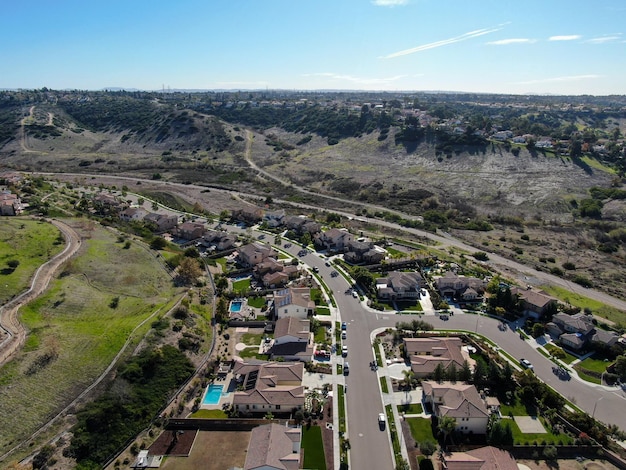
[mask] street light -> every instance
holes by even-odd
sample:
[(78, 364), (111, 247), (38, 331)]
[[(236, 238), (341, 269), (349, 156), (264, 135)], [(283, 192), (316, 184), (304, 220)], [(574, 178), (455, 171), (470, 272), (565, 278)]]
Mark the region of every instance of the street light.
[(593, 420), (595, 415), (597, 404), (605, 397), (599, 397), (601, 398), (597, 399), (594, 405), (593, 411), (592, 414), (592, 418)]

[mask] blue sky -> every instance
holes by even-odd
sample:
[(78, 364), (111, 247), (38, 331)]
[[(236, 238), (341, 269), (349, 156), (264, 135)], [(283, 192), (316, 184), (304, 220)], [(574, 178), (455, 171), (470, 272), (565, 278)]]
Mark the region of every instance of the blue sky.
[(626, 94), (626, 0), (179, 0), (175, 1), (143, 0), (33, 0), (26, 2), (3, 2), (0, 18), (0, 88), (99, 89), (117, 87), (156, 90), (164, 86), (174, 89), (335, 89), (409, 91), (439, 90), (489, 93)]

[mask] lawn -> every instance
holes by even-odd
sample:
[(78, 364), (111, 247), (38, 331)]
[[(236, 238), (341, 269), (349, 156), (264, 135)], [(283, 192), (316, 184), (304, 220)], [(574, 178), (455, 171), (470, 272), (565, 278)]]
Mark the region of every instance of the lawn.
[(555, 345), (549, 343), (544, 346), (544, 347), (551, 355), (556, 351), (561, 351), (565, 354), (565, 358), (561, 359), (564, 363), (569, 364), (574, 361), (576, 357), (566, 352), (566, 351), (559, 347)]
[(397, 464), (402, 457), (401, 452), (401, 448), (395, 421), (392, 408), (392, 405), (385, 405), (385, 411), (387, 419), (387, 425), (389, 429), (390, 434), (394, 453), (394, 458)]
[(399, 310), (417, 312), (423, 311), (423, 309), (420, 302), (418, 301), (408, 302), (410, 301), (398, 301), (397, 304)]
[(315, 315), (330, 316), (330, 309), (327, 307), (316, 307), (315, 311)]
[(423, 442), (427, 440), (435, 441), (435, 439), (432, 430), (431, 420), (427, 418), (407, 418), (406, 420), (409, 425), (411, 433), (416, 442)]
[(327, 329), (323, 326), (319, 326), (316, 330), (314, 335), (314, 339), (315, 343), (326, 343), (326, 337), (327, 337), (326, 333)]
[[(346, 429), (345, 416), (346, 412), (345, 411), (345, 407), (344, 386), (342, 385), (338, 385), (338, 405), (339, 427), (339, 432), (344, 432), (345, 434)], [(340, 367), (340, 365), (337, 366)]]
[[(133, 244), (127, 249), (117, 241), (117, 236), (100, 226), (84, 220), (67, 221), (75, 227), (83, 239), (83, 245), (78, 255), (62, 267), (60, 277), (51, 281), (48, 290), (41, 296), (21, 309), (21, 319), (29, 332), (25, 346), (14, 362), (0, 370), (0, 384), (5, 386), (0, 408), (3, 419), (3, 432), (0, 438), (0, 451), (29, 435), (89, 385), (111, 362), (130, 337), (130, 346), (127, 351), (132, 351), (148, 330), (156, 314), (166, 313), (177, 299), (177, 292), (169, 276), (150, 252), (139, 245)], [(116, 307), (111, 307), (113, 298), (119, 299)], [(144, 321), (143, 325), (134, 331)]]
[(562, 444), (565, 445), (573, 444), (573, 439), (568, 434), (562, 434), (556, 435), (549, 431), (549, 428), (541, 417), (542, 423), (547, 432), (543, 433), (522, 433), (517, 424), (513, 419), (506, 419), (505, 422), (510, 424), (513, 435), (515, 445), (553, 444), (558, 445)]
[(251, 282), (250, 278), (245, 278), (247, 279), (242, 279), (237, 281), (233, 281), (232, 285), (233, 287), (233, 291), (238, 292), (248, 291), (249, 290), (251, 286)]
[(385, 393), (389, 393), (388, 388), (386, 376), (380, 376), (379, 379), (381, 386), (382, 392)]
[(241, 342), (249, 346), (253, 346), (253, 345), (257, 346), (261, 344), (261, 343), (264, 339), (266, 335), (263, 333), (257, 333), (259, 334), (251, 333), (244, 333), (241, 338)]
[(408, 414), (419, 414), (423, 413), (423, 407), (421, 403), (413, 403), (411, 404), (397, 405), (398, 412)]
[(265, 361), (269, 360), (269, 355), (267, 354), (259, 354), (258, 351), (258, 347), (249, 347), (241, 351), (237, 352), (237, 355), (242, 358), (254, 358), (260, 360)]
[[(65, 241), (57, 228), (51, 224), (35, 220), (10, 217), (3, 217), (0, 226), (0, 286), (0, 305), (6, 303), (9, 299), (26, 290), (35, 270), (55, 255), (63, 250), (65, 246)], [(14, 270), (7, 265), (8, 261), (17, 261), (19, 264)]]
[(228, 415), (222, 410), (216, 409), (201, 409), (191, 414), (190, 418), (211, 419), (227, 419)]
[(266, 299), (263, 297), (249, 297), (247, 301), (249, 306), (256, 308), (262, 308), (266, 303)]
[(319, 426), (302, 427), (302, 439), (301, 446), (304, 450), (304, 468), (322, 470), (326, 470), (326, 464), (321, 429)]
[(574, 368), (582, 379), (589, 382), (599, 384), (601, 383), (601, 376), (606, 370), (607, 366), (612, 363), (592, 356), (575, 365)]

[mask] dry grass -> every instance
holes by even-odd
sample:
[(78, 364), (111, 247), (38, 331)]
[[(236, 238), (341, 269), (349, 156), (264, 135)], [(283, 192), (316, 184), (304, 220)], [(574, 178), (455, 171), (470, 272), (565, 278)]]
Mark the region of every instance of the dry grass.
[(246, 452), (250, 437), (251, 432), (237, 432), (233, 431), (225, 432), (216, 432), (200, 431), (198, 434), (189, 457), (170, 457), (164, 460), (160, 468), (164, 470), (195, 470), (200, 468), (208, 470), (223, 470), (235, 466), (243, 468), (245, 462)]

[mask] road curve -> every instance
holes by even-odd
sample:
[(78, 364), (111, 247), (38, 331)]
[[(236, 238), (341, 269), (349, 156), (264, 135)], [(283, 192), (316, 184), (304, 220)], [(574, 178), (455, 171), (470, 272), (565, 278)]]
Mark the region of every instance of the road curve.
[(26, 331), (19, 320), (18, 310), (23, 305), (31, 301), (44, 291), (58, 268), (77, 252), (81, 244), (80, 237), (72, 227), (58, 220), (47, 220), (59, 229), (65, 238), (66, 246), (63, 251), (38, 268), (33, 277), (29, 289), (12, 299), (0, 308), (0, 327), (7, 333), (6, 337), (0, 345), (0, 366), (4, 365), (23, 345), (26, 337)]

